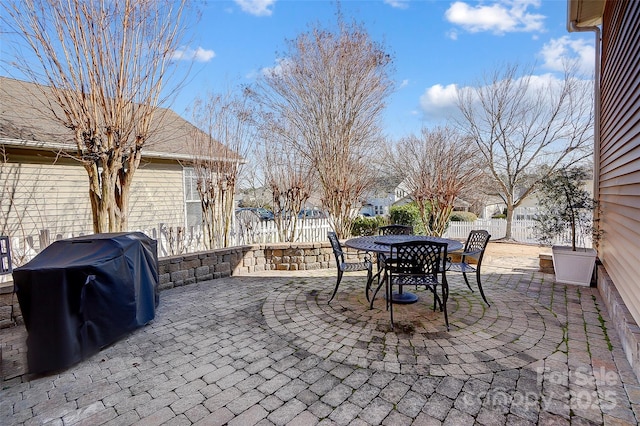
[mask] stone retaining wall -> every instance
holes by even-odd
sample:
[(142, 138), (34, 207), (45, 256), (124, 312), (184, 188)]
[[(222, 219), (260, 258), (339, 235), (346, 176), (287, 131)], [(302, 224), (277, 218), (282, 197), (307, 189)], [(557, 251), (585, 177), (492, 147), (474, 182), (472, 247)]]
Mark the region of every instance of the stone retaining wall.
[(329, 242), (318, 242), (314, 243), (292, 243), (249, 245), (209, 251), (192, 254), (167, 257), (159, 260), (159, 278), (160, 288), (164, 289), (234, 275), (238, 275), (269, 270), (301, 270), (324, 269), (335, 266), (335, 259)]
[[(197, 253), (167, 257), (159, 259), (159, 286), (161, 290), (234, 275), (238, 275), (269, 270), (300, 270), (323, 269), (335, 267), (335, 260), (329, 241), (318, 243), (292, 243), (270, 244), (240, 246)], [(0, 328), (8, 327), (17, 324), (23, 324), (22, 317), (16, 295), (13, 291), (13, 282), (0, 284)], [(356, 252), (348, 252), (348, 260), (355, 260), (358, 256)]]
[(12, 326), (16, 323), (22, 324), (22, 318), (17, 297), (13, 291), (13, 283), (11, 282), (0, 283), (0, 329)]

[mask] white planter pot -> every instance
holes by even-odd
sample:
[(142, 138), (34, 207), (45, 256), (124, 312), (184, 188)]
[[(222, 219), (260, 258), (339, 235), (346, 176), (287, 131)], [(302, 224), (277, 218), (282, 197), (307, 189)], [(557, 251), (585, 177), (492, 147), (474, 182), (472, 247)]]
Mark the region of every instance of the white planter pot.
[(591, 279), (594, 269), (596, 256), (597, 254), (595, 250), (590, 248), (586, 249), (579, 247), (576, 251), (572, 251), (571, 247), (565, 246), (553, 246), (552, 249), (553, 260), (556, 282), (560, 283), (586, 286), (590, 286)]

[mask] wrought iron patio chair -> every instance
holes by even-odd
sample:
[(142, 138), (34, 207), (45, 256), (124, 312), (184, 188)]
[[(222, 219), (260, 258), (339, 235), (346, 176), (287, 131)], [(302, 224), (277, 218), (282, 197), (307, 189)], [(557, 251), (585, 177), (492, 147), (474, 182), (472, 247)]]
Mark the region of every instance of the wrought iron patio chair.
[[(414, 231), (411, 225), (391, 224), (384, 226), (378, 227), (378, 235), (413, 235)], [(380, 271), (384, 270), (386, 261), (389, 255), (384, 253), (377, 253), (376, 257), (378, 282), (371, 298), (367, 297), (370, 302), (370, 308), (373, 309), (373, 302), (382, 284)]]
[(372, 278), (372, 264), (371, 257), (368, 253), (364, 255), (364, 260), (361, 262), (346, 262), (344, 252), (335, 232), (328, 232), (328, 237), (330, 241), (336, 261), (337, 273), (337, 281), (333, 293), (327, 303), (330, 303), (336, 294), (343, 276), (345, 272), (367, 271), (367, 281), (365, 289), (365, 293), (368, 300), (369, 287), (370, 289)]
[(413, 235), (413, 227), (409, 225), (392, 224), (390, 225), (382, 226), (378, 228), (379, 235)]
[[(390, 312), (391, 325), (394, 329), (393, 310), (393, 287), (409, 286), (424, 287), (432, 292), (434, 296), (434, 312), (438, 305), (443, 312), (447, 329), (449, 330), (448, 314), (446, 305), (449, 293), (445, 264), (447, 260), (447, 244), (438, 242), (410, 241), (391, 245), (391, 256), (394, 261), (386, 263), (384, 278), (386, 293), (387, 306)], [(438, 295), (438, 286), (441, 290), (441, 296)]]
[[(463, 250), (460, 254), (461, 257), (460, 262), (451, 262), (450, 259), (447, 263), (447, 271), (462, 273), (467, 286), (473, 293), (473, 288), (471, 287), (467, 277), (467, 273), (475, 273), (478, 287), (481, 295), (485, 303), (490, 306), (484, 293), (481, 281), (481, 267), (483, 258), (486, 248), (491, 236), (487, 230), (472, 230), (468, 237)], [(476, 263), (471, 265), (469, 262), (469, 258), (475, 259)]]

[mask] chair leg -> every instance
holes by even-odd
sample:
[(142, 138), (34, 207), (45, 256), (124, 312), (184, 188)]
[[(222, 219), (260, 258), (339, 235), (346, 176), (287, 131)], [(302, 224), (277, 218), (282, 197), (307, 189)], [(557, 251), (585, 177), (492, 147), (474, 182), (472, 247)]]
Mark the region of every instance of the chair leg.
[(441, 313), (442, 311), (442, 302), (437, 293), (437, 287), (435, 286), (426, 286), (426, 289), (432, 291), (434, 298), (433, 311), (435, 312), (437, 307), (439, 306), (440, 308)]
[(431, 289), (434, 295), (433, 311), (435, 312), (437, 304), (438, 299), (439, 300), (437, 295), (437, 291), (435, 287), (431, 288)]
[(389, 311), (390, 305), (389, 306), (391, 299), (392, 301), (392, 287), (390, 283), (391, 282), (387, 280), (389, 279), (388, 276), (386, 281), (385, 279), (385, 307), (387, 311)]
[(482, 286), (481, 281), (480, 271), (479, 267), (476, 271), (476, 278), (479, 289), (482, 297), (487, 306), (491, 306), (490, 305), (485, 296)]
[(387, 299), (387, 305), (390, 312), (391, 330), (394, 330), (393, 311), (392, 291), (392, 287), (388, 281), (387, 280), (386, 290), (387, 296), (386, 301)]
[(338, 270), (337, 282), (332, 295), (330, 299), (329, 299), (327, 303), (329, 304), (335, 296), (339, 287), (343, 275), (343, 271), (342, 270)]
[(442, 306), (441, 306), (444, 312), (445, 322), (448, 331), (450, 330), (449, 326), (448, 317), (447, 307), (448, 293), (449, 293), (448, 289), (448, 285), (444, 284), (446, 285), (442, 285)]
[(462, 274), (465, 282), (468, 288), (473, 292), (474, 292), (473, 288), (471, 287), (467, 277), (467, 275), (464, 271)]
[[(371, 310), (373, 306), (373, 302), (380, 288), (382, 282), (381, 278), (383, 271), (379, 269), (375, 274), (371, 270), (371, 274), (368, 278), (368, 283), (366, 291), (366, 298), (368, 302), (371, 302)], [(377, 283), (377, 287), (373, 291), (373, 284), (375, 280)], [(371, 291), (373, 294), (371, 297), (369, 294)]]
[[(373, 304), (378, 293), (383, 284), (386, 284), (385, 279), (386, 281), (386, 276), (382, 276), (384, 277), (380, 280), (379, 281), (377, 286), (373, 293), (373, 294), (370, 300), (370, 309), (373, 309)], [(386, 292), (386, 287), (385, 290)], [(386, 296), (385, 299), (386, 301)]]

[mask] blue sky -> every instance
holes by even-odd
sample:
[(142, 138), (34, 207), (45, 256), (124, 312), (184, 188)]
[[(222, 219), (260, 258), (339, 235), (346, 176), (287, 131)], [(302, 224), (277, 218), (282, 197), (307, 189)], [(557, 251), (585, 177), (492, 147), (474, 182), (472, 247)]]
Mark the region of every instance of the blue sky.
[[(452, 102), (458, 88), (477, 83), (483, 74), (507, 63), (535, 64), (535, 75), (553, 74), (560, 70), (563, 56), (579, 59), (587, 78), (591, 77), (594, 61), (594, 33), (568, 33), (566, 24), (567, 0), (488, 0), (479, 2), (466, 0), (343, 0), (340, 5), (345, 18), (363, 24), (373, 40), (382, 43), (394, 59), (396, 91), (389, 99), (384, 118), (384, 127), (388, 137), (397, 138), (419, 132), (421, 127), (440, 123), (453, 108)], [(274, 66), (286, 50), (286, 42), (317, 23), (330, 28), (335, 24), (336, 2), (321, 0), (208, 0), (203, 3), (201, 20), (191, 29), (190, 44), (183, 47), (180, 58), (195, 60), (189, 80), (171, 107), (181, 115), (193, 99), (206, 91), (224, 91), (240, 85), (251, 84), (263, 69)]]
[[(591, 78), (594, 64), (594, 33), (569, 33), (566, 28), (567, 0), (341, 0), (340, 5), (344, 19), (362, 24), (374, 41), (382, 44), (394, 59), (394, 79), (397, 89), (389, 99), (383, 119), (383, 127), (388, 137), (395, 139), (420, 132), (421, 127), (439, 124), (455, 110), (454, 101), (457, 90), (464, 86), (477, 84), (484, 74), (506, 64), (535, 65), (535, 74), (549, 81), (561, 68), (562, 59), (568, 57), (580, 59), (586, 78)], [(191, 68), (189, 77), (169, 107), (189, 120), (190, 114), (186, 111), (196, 97), (210, 91), (221, 93), (253, 83), (263, 70), (274, 66), (283, 60), (287, 41), (319, 24), (325, 28), (336, 28), (336, 2), (328, 0), (191, 0), (199, 9), (202, 18), (196, 22), (189, 22), (188, 40), (175, 55), (179, 71)], [(0, 67), (0, 74), (21, 78), (13, 70)], [(8, 48), (9, 35), (4, 33), (0, 52)]]

